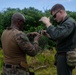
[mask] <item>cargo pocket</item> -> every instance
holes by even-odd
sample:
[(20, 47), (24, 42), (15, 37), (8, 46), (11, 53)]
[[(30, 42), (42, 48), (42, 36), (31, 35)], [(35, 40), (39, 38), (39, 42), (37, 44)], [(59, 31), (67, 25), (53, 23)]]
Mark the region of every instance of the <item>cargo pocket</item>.
[(70, 66), (74, 66), (72, 67), (76, 66), (76, 51), (68, 51), (66, 56), (67, 62), (67, 64)]

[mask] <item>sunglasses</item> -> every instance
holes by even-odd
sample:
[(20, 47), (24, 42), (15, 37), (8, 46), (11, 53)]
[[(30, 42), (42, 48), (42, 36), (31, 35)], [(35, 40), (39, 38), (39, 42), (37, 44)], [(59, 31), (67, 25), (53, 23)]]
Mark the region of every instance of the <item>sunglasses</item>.
[(53, 18), (56, 18), (57, 13), (61, 10), (58, 10), (53, 16)]

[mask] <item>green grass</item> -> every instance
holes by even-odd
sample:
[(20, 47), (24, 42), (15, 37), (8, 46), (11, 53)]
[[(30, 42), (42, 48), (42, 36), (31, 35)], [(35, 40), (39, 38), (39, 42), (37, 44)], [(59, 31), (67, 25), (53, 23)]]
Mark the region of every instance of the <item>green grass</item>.
[(3, 53), (1, 49), (0, 51), (0, 70), (2, 69), (3, 57)]
[(0, 52), (0, 75), (1, 75), (2, 68), (3, 60), (3, 53), (1, 49)]
[[(40, 53), (34, 57), (31, 57), (27, 56), (28, 61), (27, 61), (29, 65), (33, 66), (35, 68), (31, 69), (30, 67), (30, 70), (35, 72), (35, 75), (57, 75), (56, 68), (53, 63), (54, 63), (54, 59), (55, 49), (53, 51), (45, 50), (44, 52)], [(0, 51), (0, 73), (1, 73), (3, 60), (3, 53), (1, 49)], [(76, 75), (76, 67), (73, 71), (73, 75)], [(0, 74), (0, 75), (1, 75), (2, 74)]]

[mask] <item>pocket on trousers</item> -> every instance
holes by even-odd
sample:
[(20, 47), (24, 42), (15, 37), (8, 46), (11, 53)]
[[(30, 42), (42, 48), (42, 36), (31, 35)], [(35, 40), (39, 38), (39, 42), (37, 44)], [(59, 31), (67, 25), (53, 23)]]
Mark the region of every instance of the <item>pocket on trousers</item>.
[(70, 66), (74, 66), (72, 67), (76, 66), (76, 51), (68, 51), (66, 56), (67, 62), (67, 64)]

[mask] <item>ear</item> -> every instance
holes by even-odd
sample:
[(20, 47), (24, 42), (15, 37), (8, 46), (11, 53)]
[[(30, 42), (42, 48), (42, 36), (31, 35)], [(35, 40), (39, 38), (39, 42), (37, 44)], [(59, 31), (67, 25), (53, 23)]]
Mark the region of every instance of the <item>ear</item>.
[(64, 12), (64, 10), (60, 10), (60, 13), (63, 14)]

